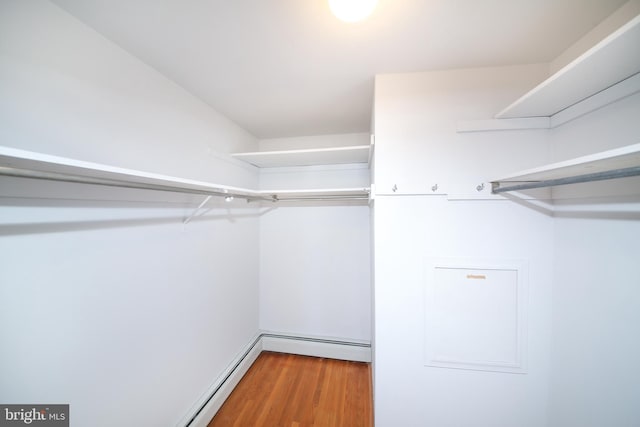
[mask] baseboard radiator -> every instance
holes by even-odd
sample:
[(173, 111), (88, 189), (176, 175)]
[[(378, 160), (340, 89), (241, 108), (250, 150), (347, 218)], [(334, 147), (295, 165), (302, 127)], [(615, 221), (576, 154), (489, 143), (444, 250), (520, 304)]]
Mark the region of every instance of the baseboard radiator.
[(208, 392), (195, 407), (190, 416), (186, 417), (179, 425), (185, 427), (205, 427), (217, 412), (238, 383), (254, 362), (262, 351), (269, 351), (363, 362), (371, 362), (371, 343), (303, 336), (298, 336), (266, 332), (262, 332), (257, 335), (234, 360)]

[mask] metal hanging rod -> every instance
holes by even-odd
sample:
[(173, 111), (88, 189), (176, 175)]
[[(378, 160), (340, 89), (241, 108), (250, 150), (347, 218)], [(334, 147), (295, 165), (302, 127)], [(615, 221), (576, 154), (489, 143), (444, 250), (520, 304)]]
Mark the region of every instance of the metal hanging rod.
[(200, 188), (179, 185), (171, 183), (150, 183), (98, 177), (76, 174), (36, 170), (6, 166), (0, 166), (0, 175), (15, 177), (62, 182), (85, 184), (113, 187), (172, 192), (229, 198), (244, 199), (248, 201), (259, 201), (278, 202), (342, 200), (368, 200), (370, 191), (366, 188), (354, 194), (329, 194), (291, 195), (281, 194), (239, 189), (230, 189), (222, 187)]
[(516, 191), (554, 186), (599, 181), (636, 176), (640, 176), (640, 166), (626, 168), (592, 173), (569, 177), (536, 181), (522, 182), (517, 184), (502, 186), (502, 182), (498, 181), (491, 182), (492, 186), (492, 193), (496, 194), (504, 192)]
[(364, 195), (334, 195), (316, 196), (312, 196), (304, 197), (306, 196), (288, 197), (273, 197), (268, 200), (275, 202), (293, 202), (316, 201), (322, 201), (333, 200), (337, 201), (344, 200), (369, 200), (369, 195), (368, 194)]
[(231, 196), (248, 200), (261, 200), (268, 201), (272, 198), (263, 195), (232, 191), (223, 188), (201, 189), (191, 188), (168, 184), (160, 184), (140, 183), (129, 181), (102, 178), (53, 172), (38, 171), (25, 169), (0, 166), (0, 175), (25, 178), (63, 182), (86, 184), (114, 187), (138, 189), (181, 193), (225, 197)]

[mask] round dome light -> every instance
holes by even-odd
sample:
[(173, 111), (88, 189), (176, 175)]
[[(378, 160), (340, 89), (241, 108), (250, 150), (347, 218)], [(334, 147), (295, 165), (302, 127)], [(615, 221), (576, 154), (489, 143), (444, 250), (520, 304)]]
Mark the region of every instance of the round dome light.
[(378, 0), (328, 0), (329, 6), (333, 14), (339, 19), (345, 22), (352, 23), (358, 22), (363, 20), (371, 14), (375, 8)]

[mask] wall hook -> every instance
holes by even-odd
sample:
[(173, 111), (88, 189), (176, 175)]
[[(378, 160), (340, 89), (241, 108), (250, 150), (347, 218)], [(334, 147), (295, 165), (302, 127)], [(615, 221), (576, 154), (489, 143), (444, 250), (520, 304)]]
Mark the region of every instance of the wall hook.
[(397, 192), (398, 188), (396, 184), (394, 184), (393, 188), (392, 186), (392, 191), (395, 192)]
[(438, 189), (438, 185), (437, 183), (435, 184), (431, 187), (432, 192), (436, 192)]
[(479, 192), (483, 191), (485, 186), (484, 187), (484, 183), (482, 183), (480, 184), (476, 187), (477, 192), (478, 191)]

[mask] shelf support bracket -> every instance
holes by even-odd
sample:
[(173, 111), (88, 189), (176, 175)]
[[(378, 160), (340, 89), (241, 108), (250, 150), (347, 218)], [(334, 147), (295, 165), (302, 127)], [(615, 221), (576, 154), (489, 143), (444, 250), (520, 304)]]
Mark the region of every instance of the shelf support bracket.
[(206, 204), (212, 197), (211, 195), (208, 195), (202, 202), (192, 213), (189, 217), (184, 220), (183, 223), (185, 225), (189, 223), (196, 215)]

